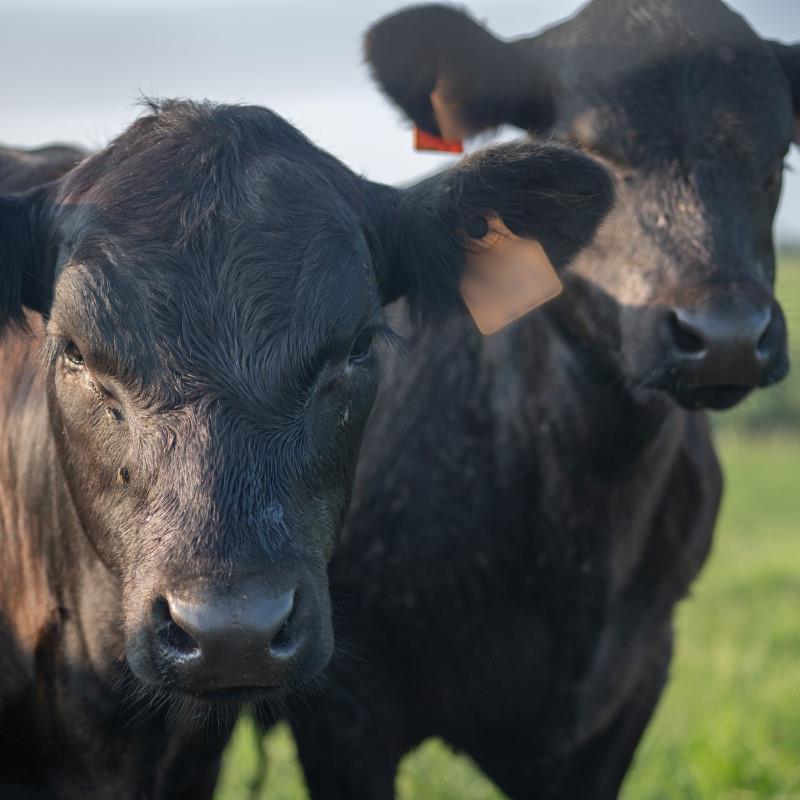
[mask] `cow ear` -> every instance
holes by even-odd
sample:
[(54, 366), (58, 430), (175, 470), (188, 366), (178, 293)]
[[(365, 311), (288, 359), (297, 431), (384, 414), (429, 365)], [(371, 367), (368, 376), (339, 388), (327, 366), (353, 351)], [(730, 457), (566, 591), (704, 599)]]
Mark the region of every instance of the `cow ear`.
[(374, 25), (365, 36), (365, 58), (376, 81), (385, 93), (418, 127), (449, 140), (458, 140), (505, 123), (531, 130), (543, 131), (550, 126), (553, 116), (553, 105), (544, 67), (536, 63), (536, 52), (530, 41), (503, 42), (462, 11), (445, 5), (423, 5), (387, 16)]
[(383, 246), (386, 262), (378, 277), (384, 303), (406, 294), (412, 314), (423, 322), (435, 321), (461, 305), (460, 286), (467, 257), (475, 250), (476, 239), (486, 232), (486, 221), (498, 218), (515, 236), (539, 242), (555, 268), (560, 271), (591, 240), (597, 227), (613, 203), (613, 187), (608, 173), (598, 162), (567, 146), (524, 140), (477, 151), (452, 167), (398, 192), (391, 216), (383, 225)]
[(46, 189), (42, 187), (16, 196), (0, 196), (0, 336), (8, 325), (25, 325), (24, 308), (43, 313), (49, 308), (52, 286), (52, 265), (49, 256), (48, 236), (44, 221), (48, 205)]
[(795, 120), (794, 142), (800, 145), (800, 44), (787, 45), (774, 41), (768, 42), (788, 80), (791, 89)]

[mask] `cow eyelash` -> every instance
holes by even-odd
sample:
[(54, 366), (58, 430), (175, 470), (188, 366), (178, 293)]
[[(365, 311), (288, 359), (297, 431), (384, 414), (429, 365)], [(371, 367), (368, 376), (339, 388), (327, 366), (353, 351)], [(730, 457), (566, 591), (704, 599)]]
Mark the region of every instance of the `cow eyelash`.
[[(86, 369), (85, 359), (79, 349), (71, 339), (57, 335), (50, 351), (50, 359), (63, 357), (67, 363), (67, 368), (75, 373)], [(91, 371), (87, 371), (89, 379), (89, 386), (98, 398), (105, 402), (117, 402), (117, 396), (95, 377)], [(121, 419), (121, 413), (116, 409), (111, 409), (111, 413), (118, 419)]]
[(84, 358), (77, 346), (70, 339), (63, 339), (60, 344), (61, 353), (71, 366), (77, 368), (83, 368), (85, 364)]
[(372, 340), (371, 344), (380, 343), (384, 344), (391, 348), (396, 348), (403, 349), (406, 344), (405, 338), (385, 323), (379, 323), (368, 326), (362, 333), (369, 331), (372, 336)]
[(347, 357), (347, 367), (356, 367), (367, 362), (374, 351), (375, 344), (380, 342), (391, 348), (404, 348), (404, 338), (384, 323), (365, 326), (353, 341)]

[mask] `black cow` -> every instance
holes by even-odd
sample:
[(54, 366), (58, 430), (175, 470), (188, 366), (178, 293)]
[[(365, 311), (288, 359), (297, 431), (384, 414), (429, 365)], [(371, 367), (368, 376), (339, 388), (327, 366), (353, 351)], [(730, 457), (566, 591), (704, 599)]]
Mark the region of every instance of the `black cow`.
[(332, 595), (342, 599), (337, 638), (352, 657), (333, 659), (332, 690), (293, 710), (294, 728), (309, 785), (315, 798), (391, 798), (397, 761), (424, 738), (436, 735), (469, 754), (511, 798), (614, 798), (665, 682), (672, 644), (672, 615), (707, 556), (721, 492), (721, 478), (704, 414), (690, 409), (723, 408), (782, 378), (788, 370), (785, 322), (773, 295), (774, 261), (771, 226), (800, 101), (800, 49), (762, 42), (739, 17), (714, 0), (595, 0), (574, 18), (535, 37), (504, 44), (458, 10), (440, 6), (418, 7), (384, 19), (367, 36), (368, 59), (381, 86), (419, 126), (450, 138), (506, 122), (584, 145), (616, 173), (619, 201), (593, 242), (566, 271), (563, 298), (496, 336), (484, 339), (465, 321), (454, 321), (443, 335), (417, 337), (408, 356), (387, 355), (387, 376), (367, 430), (351, 512), (330, 571)]
[(6, 193), (19, 192), (56, 179), (73, 167), (87, 154), (83, 150), (66, 145), (52, 145), (28, 150), (0, 146), (0, 190)]
[[(244, 700), (272, 700), (311, 681), (327, 664), (332, 648), (326, 566), (346, 509), (360, 437), (376, 391), (378, 366), (373, 344), (388, 335), (380, 305), (404, 294), (421, 319), (435, 321), (459, 306), (457, 287), (465, 252), (481, 218), (496, 212), (517, 235), (540, 238), (552, 225), (564, 259), (588, 240), (611, 199), (611, 185), (604, 169), (566, 146), (522, 144), (493, 148), (409, 189), (397, 190), (360, 179), (268, 109), (171, 101), (154, 107), (116, 140), (55, 182), (0, 200), (0, 328), (17, 326), (0, 350), (0, 797), (129, 798), (209, 796), (232, 711)], [(202, 717), (219, 708), (220, 735), (203, 736)]]

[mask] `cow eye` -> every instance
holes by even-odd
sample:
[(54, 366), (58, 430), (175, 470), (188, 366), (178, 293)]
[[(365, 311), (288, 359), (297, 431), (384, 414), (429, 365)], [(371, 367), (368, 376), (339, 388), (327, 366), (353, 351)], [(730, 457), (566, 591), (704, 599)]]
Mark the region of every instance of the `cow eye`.
[(375, 328), (369, 327), (361, 331), (352, 344), (348, 357), (348, 364), (357, 364), (363, 362), (369, 355), (376, 336)]
[(67, 341), (64, 348), (64, 356), (73, 366), (84, 366), (84, 359), (77, 347), (72, 341)]

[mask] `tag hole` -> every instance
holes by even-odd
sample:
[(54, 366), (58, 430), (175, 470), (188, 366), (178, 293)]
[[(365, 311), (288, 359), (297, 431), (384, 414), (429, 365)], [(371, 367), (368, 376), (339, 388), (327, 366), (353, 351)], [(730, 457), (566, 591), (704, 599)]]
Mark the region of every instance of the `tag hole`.
[(482, 215), (469, 220), (466, 225), (466, 231), (469, 237), (473, 239), (481, 239), (486, 236), (489, 230), (489, 225), (486, 219)]

